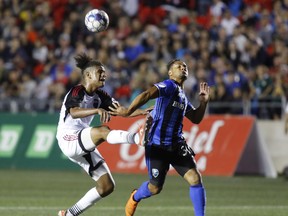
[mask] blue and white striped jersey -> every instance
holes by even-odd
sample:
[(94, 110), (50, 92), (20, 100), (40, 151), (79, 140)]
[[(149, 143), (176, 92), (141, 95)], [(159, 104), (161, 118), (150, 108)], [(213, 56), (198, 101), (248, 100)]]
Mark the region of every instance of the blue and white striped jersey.
[(162, 82), (155, 84), (159, 91), (159, 96), (156, 100), (154, 110), (149, 114), (153, 117), (153, 122), (151, 127), (149, 131), (149, 141), (148, 145), (155, 144), (153, 145), (171, 146), (176, 144), (183, 139), (183, 134), (182, 130), (183, 126), (183, 119), (186, 113), (192, 109), (196, 109), (192, 105), (188, 100), (183, 90), (174, 80), (169, 79)]

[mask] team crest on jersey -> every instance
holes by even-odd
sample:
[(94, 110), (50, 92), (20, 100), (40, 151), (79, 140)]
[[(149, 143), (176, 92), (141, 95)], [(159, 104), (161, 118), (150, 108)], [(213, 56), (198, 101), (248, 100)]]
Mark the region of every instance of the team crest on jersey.
[(152, 174), (154, 178), (157, 178), (159, 174), (159, 170), (154, 168), (152, 170)]

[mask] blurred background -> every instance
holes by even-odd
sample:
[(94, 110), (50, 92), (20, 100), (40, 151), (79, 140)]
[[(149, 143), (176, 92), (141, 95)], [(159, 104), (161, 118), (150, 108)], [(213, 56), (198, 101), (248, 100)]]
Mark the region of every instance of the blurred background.
[[(124, 105), (128, 105), (137, 95), (155, 83), (167, 78), (167, 62), (174, 58), (180, 58), (188, 64), (189, 76), (185, 84), (185, 92), (196, 107), (199, 82), (206, 81), (211, 87), (211, 99), (206, 115), (233, 116), (252, 116), (257, 126), (262, 132), (261, 138), (274, 158), (287, 158), (288, 153), (286, 135), (284, 135), (285, 109), (288, 93), (288, 0), (232, 0), (228, 1), (214, 0), (157, 0), (45, 0), (1, 0), (0, 5), (0, 103), (2, 145), (2, 155), (12, 147), (7, 131), (15, 119), (21, 119), (19, 128), (15, 127), (10, 130), (22, 132), (28, 122), (32, 132), (24, 132), (33, 137), (33, 129), (41, 128), (37, 122), (56, 124), (63, 97), (73, 85), (78, 84), (81, 78), (80, 70), (75, 67), (74, 56), (84, 51), (93, 58), (98, 59), (106, 66), (108, 78), (104, 89)], [(94, 8), (104, 9), (110, 17), (109, 29), (100, 33), (89, 32), (84, 25), (85, 13)], [(286, 161), (281, 159), (281, 166), (277, 168), (278, 172), (284, 172)], [(44, 120), (30, 117), (41, 114), (47, 115)], [(19, 116), (11, 119), (11, 114)]]
[[(166, 63), (173, 58), (180, 58), (187, 62), (190, 71), (185, 90), (192, 101), (196, 99), (199, 81), (207, 81), (212, 88), (211, 101), (208, 112), (212, 114), (251, 114), (260, 119), (278, 120), (282, 118), (288, 94), (288, 48), (288, 0), (232, 0), (228, 1), (214, 0), (157, 0), (52, 0), (1, 0), (0, 8), (0, 112), (58, 112), (64, 95), (80, 78), (80, 72), (75, 67), (74, 56), (83, 51), (105, 63), (109, 78), (104, 88), (124, 105), (128, 104), (136, 95), (154, 83), (167, 78)], [(84, 25), (84, 16), (91, 8), (101, 8), (107, 12), (110, 18), (110, 24), (107, 31), (97, 34), (89, 32)]]
[[(127, 105), (140, 93), (155, 83), (168, 78), (166, 66), (171, 59), (179, 58), (187, 63), (189, 76), (185, 84), (185, 92), (196, 107), (199, 82), (206, 81), (211, 87), (211, 98), (205, 119), (199, 126), (184, 121), (184, 136), (196, 152), (197, 164), (204, 178), (209, 203), (207, 210), (210, 216), (240, 215), (251, 216), (287, 216), (288, 136), (288, 0), (14, 0), (0, 0), (0, 205), (1, 215), (36, 215), (52, 215), (64, 206), (68, 206), (87, 189), (87, 184), (93, 184), (88, 177), (83, 177), (79, 167), (68, 160), (60, 151), (55, 136), (61, 104), (65, 93), (82, 78), (80, 70), (75, 67), (74, 56), (83, 52), (100, 61), (105, 65), (108, 77), (104, 89), (122, 104)], [(118, 215), (123, 214), (123, 207), (131, 189), (147, 178), (143, 148), (129, 145), (113, 145), (104, 144), (99, 147), (119, 185), (118, 191), (87, 215)], [(141, 215), (175, 215), (189, 215), (193, 209), (184, 195), (187, 189), (181, 178), (174, 176), (172, 170), (167, 183), (167, 189), (163, 196), (143, 203), (144, 208), (139, 208)], [(88, 32), (84, 24), (85, 13), (94, 8), (104, 9), (110, 17), (110, 25), (106, 31), (99, 33)], [(141, 118), (131, 119), (112, 118), (111, 128), (129, 130), (136, 127)], [(97, 116), (92, 125), (100, 124)], [(178, 197), (171, 203), (170, 197)]]

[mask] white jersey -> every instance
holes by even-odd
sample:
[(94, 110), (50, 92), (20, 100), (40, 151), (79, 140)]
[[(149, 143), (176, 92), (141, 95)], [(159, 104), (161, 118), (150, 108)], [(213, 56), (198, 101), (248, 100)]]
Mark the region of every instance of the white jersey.
[(79, 118), (73, 119), (70, 113), (70, 108), (76, 107), (85, 108), (102, 108), (109, 111), (109, 108), (115, 100), (109, 95), (104, 91), (99, 89), (92, 95), (88, 95), (85, 90), (84, 86), (78, 85), (72, 88), (66, 95), (63, 102), (60, 113), (60, 117), (58, 123), (57, 133), (64, 130), (81, 130), (85, 128), (89, 127), (95, 115), (88, 116), (83, 118)]
[(93, 115), (82, 118), (73, 119), (70, 114), (70, 109), (74, 107), (87, 108), (101, 108), (109, 111), (109, 106), (111, 106), (114, 99), (102, 90), (96, 90), (93, 95), (88, 95), (85, 90), (84, 86), (80, 85), (76, 85), (66, 95), (63, 102), (60, 113), (60, 116), (57, 129), (57, 136), (58, 144), (62, 152), (72, 161), (80, 166), (96, 181), (102, 176), (108, 173), (113, 181), (110, 171), (104, 159), (100, 153), (95, 147), (96, 147), (90, 135), (91, 133), (91, 129), (90, 125), (95, 115)]

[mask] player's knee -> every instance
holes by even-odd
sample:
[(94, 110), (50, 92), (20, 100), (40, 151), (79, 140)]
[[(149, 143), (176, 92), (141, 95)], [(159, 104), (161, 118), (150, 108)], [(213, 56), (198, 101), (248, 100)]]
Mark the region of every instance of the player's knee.
[(150, 184), (149, 185), (148, 187), (151, 193), (151, 194), (155, 195), (160, 193), (162, 190), (162, 186), (158, 186)]
[(107, 135), (110, 131), (110, 128), (109, 127), (104, 125), (104, 126), (99, 127), (95, 127), (94, 126), (93, 131), (96, 131), (99, 135), (99, 133), (102, 134), (106, 134), (107, 132)]
[(92, 139), (95, 139), (104, 141), (109, 133), (110, 132), (110, 128), (107, 126), (102, 126), (100, 127), (96, 127), (92, 128), (91, 133)]
[(98, 192), (101, 197), (105, 197), (112, 193), (114, 191), (115, 187), (115, 183), (111, 182), (110, 183), (100, 186), (96, 187)]
[(184, 176), (185, 179), (191, 186), (199, 184), (202, 182), (201, 175), (196, 169), (191, 169), (193, 170), (189, 170)]
[(196, 177), (194, 179), (193, 177), (190, 181), (190, 184), (191, 186), (200, 184), (202, 182), (200, 178)]

